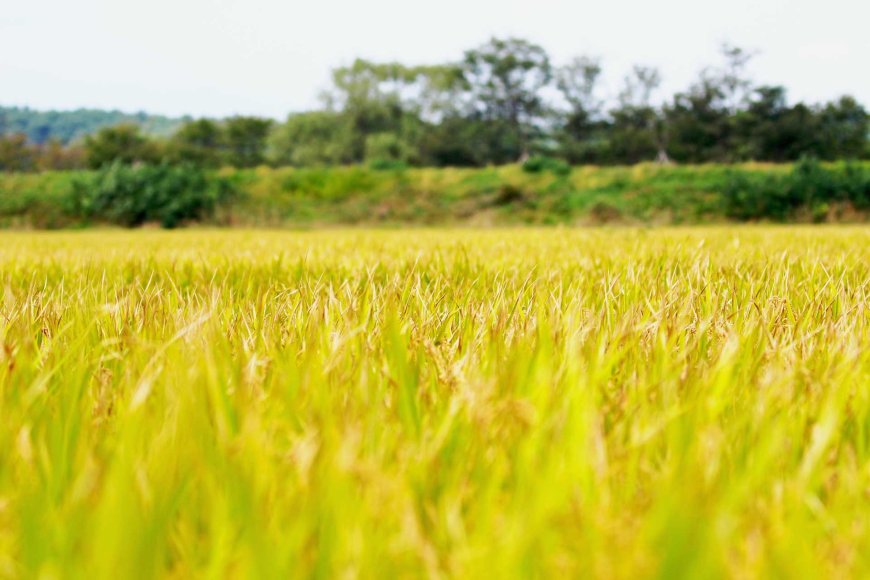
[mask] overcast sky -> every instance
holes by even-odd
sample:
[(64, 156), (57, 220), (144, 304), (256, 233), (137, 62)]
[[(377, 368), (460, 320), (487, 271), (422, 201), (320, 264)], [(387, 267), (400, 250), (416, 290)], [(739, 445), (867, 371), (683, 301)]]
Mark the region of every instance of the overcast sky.
[(580, 53), (601, 56), (610, 92), (616, 93), (620, 79), (634, 62), (661, 67), (667, 93), (687, 86), (705, 64), (716, 63), (718, 46), (725, 40), (760, 52), (750, 68), (755, 81), (786, 85), (792, 100), (822, 101), (847, 93), (870, 105), (870, 0), (446, 0), (149, 0), (0, 0), (0, 104), (62, 109), (93, 107), (171, 114), (207, 115), (256, 114), (283, 118), (289, 112), (317, 107), (317, 94), (327, 86), (330, 69), (359, 57), (413, 64), (457, 60), (464, 50), (495, 36), (523, 36), (546, 47), (557, 65)]

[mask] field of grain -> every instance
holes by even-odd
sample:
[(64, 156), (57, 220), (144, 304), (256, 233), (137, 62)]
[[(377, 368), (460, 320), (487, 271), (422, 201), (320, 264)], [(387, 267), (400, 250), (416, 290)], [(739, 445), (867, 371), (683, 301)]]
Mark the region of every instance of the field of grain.
[(699, 229), (317, 231), (296, 233), (251, 231), (0, 233), (0, 576), (117, 578), (180, 577), (627, 577), (866, 577), (870, 570), (870, 229), (864, 227), (724, 227)]

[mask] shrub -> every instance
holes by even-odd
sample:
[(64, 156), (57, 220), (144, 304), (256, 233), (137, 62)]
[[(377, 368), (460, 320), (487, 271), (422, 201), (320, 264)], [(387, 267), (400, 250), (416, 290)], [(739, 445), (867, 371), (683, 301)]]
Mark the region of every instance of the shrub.
[(413, 149), (407, 142), (397, 135), (392, 133), (377, 133), (367, 137), (365, 143), (365, 158), (373, 169), (392, 169), (397, 166), (407, 165), (413, 155)]
[(528, 173), (540, 173), (548, 171), (558, 176), (566, 176), (570, 174), (571, 168), (569, 164), (563, 160), (539, 155), (531, 157), (522, 164), (522, 170)]
[(832, 203), (848, 203), (861, 210), (870, 206), (870, 174), (860, 165), (854, 164), (826, 167), (813, 159), (804, 159), (795, 164), (791, 172), (785, 175), (748, 173), (740, 171), (732, 171), (727, 174), (721, 190), (725, 214), (730, 218), (741, 220), (766, 219), (784, 221), (801, 212), (811, 215), (814, 221), (821, 221), (827, 213)]
[(402, 171), (408, 169), (409, 167), (408, 163), (404, 161), (387, 159), (374, 159), (367, 164), (369, 168), (376, 171)]
[(75, 215), (89, 219), (103, 220), (128, 227), (138, 226), (148, 222), (159, 222), (164, 228), (173, 228), (185, 222), (199, 220), (211, 214), (217, 204), (233, 196), (234, 188), (228, 179), (211, 175), (204, 170), (190, 165), (155, 165), (131, 166), (115, 163), (95, 173), (80, 177), (74, 182), (68, 208)]

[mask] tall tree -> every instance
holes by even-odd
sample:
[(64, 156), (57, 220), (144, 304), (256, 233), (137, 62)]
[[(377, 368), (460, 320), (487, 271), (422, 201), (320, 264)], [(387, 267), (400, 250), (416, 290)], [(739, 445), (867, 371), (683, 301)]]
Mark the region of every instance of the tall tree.
[[(491, 138), (503, 140), (507, 137), (515, 143), (516, 151), (510, 151), (514, 159), (528, 154), (532, 139), (538, 134), (545, 107), (541, 92), (552, 80), (552, 69), (549, 57), (545, 50), (537, 45), (518, 38), (499, 39), (494, 38), (487, 43), (465, 53), (463, 72), (472, 96), (472, 107), (476, 117), (491, 123)], [(508, 159), (495, 159), (502, 162)]]
[(23, 172), (30, 171), (35, 167), (36, 157), (34, 149), (28, 144), (26, 136), (22, 132), (10, 135), (0, 135), (0, 171), (17, 172)]
[(557, 68), (555, 75), (558, 89), (571, 108), (572, 114), (583, 117), (591, 121), (601, 114), (603, 101), (598, 94), (599, 84), (602, 71), (600, 59), (586, 56), (575, 57), (569, 64)]
[(85, 153), (83, 147), (77, 144), (64, 146), (58, 139), (53, 138), (42, 145), (38, 147), (37, 168), (41, 171), (63, 170), (82, 169), (85, 165)]
[(730, 113), (734, 115), (748, 102), (753, 90), (752, 82), (748, 75), (748, 65), (756, 53), (729, 43), (723, 43), (720, 48), (720, 53), (725, 63), (712, 75), (720, 88), (726, 105)]
[(87, 165), (94, 169), (116, 162), (125, 164), (144, 163), (152, 163), (158, 161), (160, 157), (160, 153), (156, 144), (141, 134), (139, 126), (127, 124), (103, 129), (96, 134), (87, 137), (85, 141), (85, 152)]
[(355, 156), (353, 129), (347, 117), (339, 112), (331, 111), (314, 111), (290, 115), (287, 120), (273, 131), (270, 141), (273, 159), (276, 164), (295, 166), (338, 165), (347, 164), (360, 160)]
[(253, 167), (263, 164), (266, 160), (266, 152), (269, 134), (273, 123), (270, 119), (254, 117), (237, 116), (227, 120), (225, 124), (225, 134), (228, 158), (228, 162), (233, 166), (243, 168)]
[(371, 143), (370, 137), (377, 135), (380, 140), (389, 139), (401, 144), (402, 149), (414, 148), (412, 143), (415, 133), (413, 125), (420, 123), (419, 110), (412, 96), (419, 93), (418, 83), (423, 74), (423, 67), (410, 67), (395, 63), (376, 63), (359, 59), (350, 66), (333, 70), (333, 88), (324, 97), (329, 111), (341, 111), (351, 129), (353, 160), (360, 161), (369, 155), (367, 143)]
[(602, 69), (599, 58), (581, 56), (575, 58), (565, 65), (556, 69), (555, 74), (556, 85), (569, 110), (560, 116), (560, 130), (557, 137), (560, 143), (561, 152), (569, 161), (583, 163), (600, 163), (606, 160), (606, 140), (604, 136), (607, 129), (607, 123), (603, 115), (604, 100), (599, 96), (599, 88)]
[(673, 103), (665, 108), (668, 139), (668, 152), (676, 161), (693, 163), (719, 161), (727, 161), (729, 156), (730, 117), (724, 103), (724, 95), (719, 85), (703, 76), (700, 81), (692, 86), (688, 91), (675, 95)]
[(619, 94), (618, 98), (619, 104), (626, 107), (641, 108), (648, 108), (652, 107), (652, 98), (656, 90), (660, 87), (662, 79), (660, 71), (655, 67), (640, 65), (634, 65), (631, 72), (624, 78), (623, 87)]
[(618, 106), (611, 111), (612, 123), (610, 130), (610, 144), (612, 158), (621, 163), (633, 163), (655, 159), (662, 163), (670, 161), (666, 149), (664, 123), (661, 113), (653, 104), (653, 96), (661, 83), (661, 75), (657, 68), (635, 64), (630, 74), (625, 77), (623, 87), (618, 96)]
[(200, 119), (184, 124), (170, 139), (168, 147), (170, 158), (174, 161), (192, 163), (204, 167), (216, 167), (221, 164), (226, 143), (224, 132), (218, 123), (209, 119)]
[(844, 96), (836, 101), (826, 104), (819, 113), (819, 126), (822, 156), (826, 159), (857, 159), (868, 156), (868, 135), (870, 135), (870, 118), (865, 108), (851, 96)]
[(817, 155), (818, 129), (818, 116), (808, 107), (803, 104), (788, 106), (785, 89), (780, 86), (763, 86), (756, 89), (745, 112), (737, 120), (738, 137), (734, 142), (737, 148), (736, 154), (739, 159), (760, 159), (779, 162), (796, 160), (804, 155)]

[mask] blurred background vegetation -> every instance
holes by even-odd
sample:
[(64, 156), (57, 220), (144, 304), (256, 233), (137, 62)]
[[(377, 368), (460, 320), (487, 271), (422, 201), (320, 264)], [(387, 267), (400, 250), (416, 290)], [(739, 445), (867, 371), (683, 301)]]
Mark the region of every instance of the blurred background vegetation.
[(868, 215), (869, 120), (866, 109), (849, 95), (823, 104), (789, 103), (785, 87), (753, 83), (749, 70), (753, 53), (731, 45), (721, 46), (721, 63), (705, 68), (691, 86), (670, 97), (659, 94), (660, 71), (638, 64), (626, 76), (615, 98), (605, 99), (600, 60), (583, 55), (557, 67), (543, 48), (520, 38), (493, 39), (467, 52), (457, 62), (420, 66), (359, 60), (334, 70), (320, 110), (290, 114), (284, 122), (254, 117), (184, 119), (84, 110), (62, 113), (0, 107), (0, 227), (65, 227), (104, 223), (132, 226), (153, 223), (169, 227), (195, 222), (226, 225), (428, 224), (593, 223), (673, 223), (723, 221), (864, 221)]
[(635, 65), (618, 87), (603, 87), (601, 60), (583, 55), (557, 67), (543, 48), (520, 38), (493, 39), (467, 52), (456, 62), (420, 66), (359, 60), (333, 71), (331, 87), (322, 94), (322, 109), (291, 114), (282, 122), (264, 118), (192, 119), (99, 111), (43, 112), (19, 108), (0, 108), (0, 170), (23, 172), (54, 169), (97, 168), (114, 163), (189, 163), (205, 167), (233, 166), (241, 169), (263, 165), (305, 167), (364, 164), (376, 167), (431, 166), (479, 167), (515, 163), (536, 155), (550, 157), (569, 164), (626, 165), (649, 161), (685, 163), (760, 161), (785, 162), (808, 156), (823, 160), (870, 159), (868, 114), (863, 105), (848, 95), (824, 104), (789, 103), (785, 87), (755, 83), (749, 71), (753, 53), (728, 44), (721, 47), (721, 62), (703, 69), (693, 84), (673, 96), (660, 95), (661, 73), (650, 65)]

